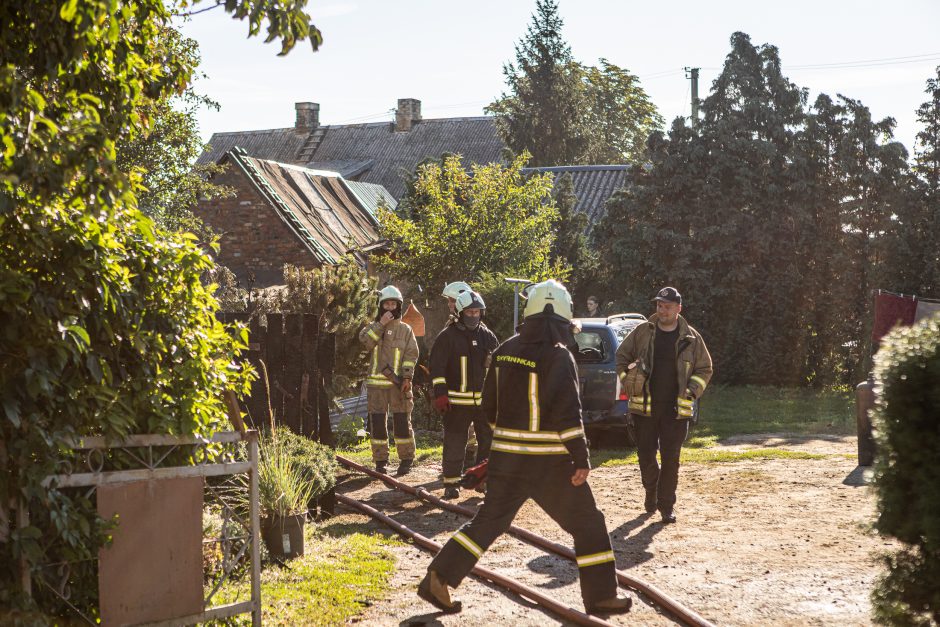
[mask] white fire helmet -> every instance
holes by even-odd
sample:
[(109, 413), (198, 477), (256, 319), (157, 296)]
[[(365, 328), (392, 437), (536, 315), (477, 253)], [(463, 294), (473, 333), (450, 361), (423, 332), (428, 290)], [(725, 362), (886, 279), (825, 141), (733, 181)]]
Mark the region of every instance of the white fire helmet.
[(460, 281), (456, 281), (448, 284), (443, 288), (442, 296), (455, 299), (456, 300), (461, 293), (471, 291), (470, 287), (466, 282)]
[(394, 286), (390, 285), (383, 288), (379, 293), (378, 300), (380, 304), (387, 300), (395, 300), (403, 304), (403, 297), (401, 291)]
[(464, 309), (471, 308), (477, 308), (483, 310), (487, 309), (486, 308), (485, 302), (479, 294), (470, 290), (468, 290), (459, 294), (456, 300), (455, 308), (457, 313), (461, 313)]
[(567, 289), (558, 280), (551, 279), (532, 285), (525, 289), (526, 303), (524, 309), (524, 318), (543, 313), (547, 305), (552, 304), (553, 313), (567, 320), (571, 320), (573, 316), (573, 302)]

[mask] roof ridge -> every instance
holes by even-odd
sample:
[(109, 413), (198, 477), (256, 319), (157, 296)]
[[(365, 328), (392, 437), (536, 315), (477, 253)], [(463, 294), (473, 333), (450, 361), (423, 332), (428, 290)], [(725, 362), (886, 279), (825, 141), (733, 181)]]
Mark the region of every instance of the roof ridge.
[(633, 166), (626, 164), (610, 164), (606, 165), (577, 165), (555, 166), (538, 166), (523, 168), (524, 172), (528, 171), (551, 172), (568, 172), (607, 171), (622, 171), (627, 170)]

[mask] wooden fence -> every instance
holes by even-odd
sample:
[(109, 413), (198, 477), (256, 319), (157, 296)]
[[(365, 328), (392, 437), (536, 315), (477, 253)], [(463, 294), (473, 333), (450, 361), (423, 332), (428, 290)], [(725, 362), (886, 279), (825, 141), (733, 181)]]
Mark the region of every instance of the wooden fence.
[(241, 321), (249, 326), (249, 349), (245, 357), (255, 368), (260, 376), (253, 384), (250, 397), (242, 400), (252, 425), (260, 429), (268, 428), (270, 419), (277, 425), (287, 426), (294, 432), (331, 446), (336, 445), (329, 419), (329, 400), (325, 388), (331, 382), (335, 355), (335, 335), (321, 330), (319, 316), (312, 314), (263, 314), (250, 319), (247, 314), (224, 313), (220, 316), (223, 322)]

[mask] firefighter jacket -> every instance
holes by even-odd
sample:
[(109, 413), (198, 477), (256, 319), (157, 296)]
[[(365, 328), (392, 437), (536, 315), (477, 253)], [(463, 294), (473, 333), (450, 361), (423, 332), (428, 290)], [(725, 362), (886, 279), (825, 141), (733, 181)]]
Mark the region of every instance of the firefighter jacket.
[(371, 351), (369, 371), (366, 383), (367, 387), (380, 388), (391, 388), (394, 384), (382, 372), (387, 365), (396, 377), (412, 379), (414, 375), (414, 370), (419, 354), (419, 350), (416, 338), (410, 326), (396, 318), (384, 326), (378, 321), (373, 322), (360, 331), (359, 340)]
[[(623, 389), (628, 394), (628, 408), (631, 413), (651, 416), (651, 397), (648, 384), (653, 367), (654, 344), (658, 314), (653, 314), (648, 321), (638, 326), (623, 340), (616, 353), (616, 368)], [(676, 348), (679, 396), (677, 400), (678, 418), (692, 418), (693, 400), (701, 396), (708, 384), (712, 375), (712, 361), (701, 335), (680, 315), (677, 320), (679, 333)]]
[(476, 329), (470, 330), (459, 321), (444, 328), (435, 339), (429, 358), (434, 398), (446, 395), (452, 405), (469, 406), (479, 406), (481, 402), (483, 385), (491, 355), (498, 345), (497, 337), (481, 322)]
[(572, 353), (562, 343), (526, 342), (522, 327), (520, 333), (507, 340), (495, 352), (485, 382), (481, 409), (494, 430), (491, 448), (490, 469), (515, 474), (525, 474), (529, 470), (541, 467), (532, 456), (546, 461), (572, 459), (576, 468), (589, 468), (588, 450), (582, 422), (577, 369)]

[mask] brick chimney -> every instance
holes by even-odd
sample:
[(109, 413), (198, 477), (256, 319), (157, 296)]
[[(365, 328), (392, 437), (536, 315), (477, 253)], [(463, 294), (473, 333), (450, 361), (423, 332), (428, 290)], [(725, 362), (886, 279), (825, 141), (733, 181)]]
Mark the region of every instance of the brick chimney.
[(295, 102), (296, 118), (295, 129), (299, 131), (309, 131), (319, 127), (319, 104), (311, 102)]
[(413, 125), (417, 122), (421, 120), (421, 101), (416, 99), (406, 98), (404, 99), (398, 99), (398, 106), (396, 112), (396, 131), (410, 131)]

